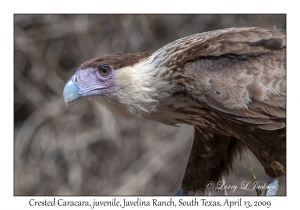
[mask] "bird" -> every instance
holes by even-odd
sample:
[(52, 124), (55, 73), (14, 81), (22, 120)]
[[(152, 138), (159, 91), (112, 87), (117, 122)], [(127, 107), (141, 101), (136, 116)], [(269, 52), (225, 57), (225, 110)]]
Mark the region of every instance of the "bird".
[(275, 192), (269, 194), (275, 196), (278, 186), (278, 180), (286, 175), (286, 31), (281, 29), (274, 29), (251, 27), (222, 29), (194, 34), (174, 41), (152, 53), (144, 52), (121, 54), (110, 54), (91, 59), (82, 64), (66, 84), (63, 91), (64, 102), (68, 104), (81, 99), (92, 99), (104, 105), (114, 114), (127, 119), (146, 119), (173, 126), (184, 124), (194, 126), (194, 138), (184, 175), (178, 195), (206, 195), (208, 182), (216, 183), (224, 176), (228, 175), (234, 170), (233, 162), (241, 158), (245, 151), (250, 150), (262, 165), (268, 178), (268, 186), (275, 186)]

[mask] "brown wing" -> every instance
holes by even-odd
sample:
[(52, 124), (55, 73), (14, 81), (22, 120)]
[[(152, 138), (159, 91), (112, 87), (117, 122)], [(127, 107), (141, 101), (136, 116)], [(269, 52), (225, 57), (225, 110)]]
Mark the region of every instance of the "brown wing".
[(248, 124), (255, 125), (264, 130), (275, 130), (285, 127), (286, 107), (286, 43), (285, 32), (281, 30), (264, 29), (254, 28), (244, 28), (246, 29), (226, 30), (223, 34), (220, 30), (217, 35), (211, 35), (205, 40), (195, 44), (191, 48), (185, 49), (178, 61), (184, 63), (183, 67), (188, 79), (187, 78), (188, 95), (209, 109), (226, 118), (234, 121)]
[(232, 170), (233, 166), (233, 162), (237, 157), (240, 161), (242, 158), (242, 154), (246, 146), (243, 142), (239, 141), (237, 138), (226, 136), (220, 135), (198, 127), (195, 127), (194, 140), (182, 183), (182, 191), (181, 195), (191, 195), (204, 193), (207, 188), (211, 187), (209, 183), (217, 184), (221, 179), (221, 175), (228, 175)]

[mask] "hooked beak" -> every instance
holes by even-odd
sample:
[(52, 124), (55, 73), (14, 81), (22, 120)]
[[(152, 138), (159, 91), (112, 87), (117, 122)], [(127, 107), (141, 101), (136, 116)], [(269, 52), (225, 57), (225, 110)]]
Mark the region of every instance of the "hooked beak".
[(63, 91), (63, 95), (65, 104), (67, 105), (67, 104), (72, 102), (82, 97), (81, 89), (71, 80), (69, 80), (66, 84)]
[[(66, 105), (69, 103), (73, 102), (80, 98), (88, 96), (95, 96), (101, 94), (103, 89), (106, 87), (102, 85), (101, 85), (89, 87), (86, 87), (83, 89), (77, 85), (70, 79), (66, 84), (64, 88), (63, 93), (64, 101)], [(95, 92), (96, 91), (98, 92)]]

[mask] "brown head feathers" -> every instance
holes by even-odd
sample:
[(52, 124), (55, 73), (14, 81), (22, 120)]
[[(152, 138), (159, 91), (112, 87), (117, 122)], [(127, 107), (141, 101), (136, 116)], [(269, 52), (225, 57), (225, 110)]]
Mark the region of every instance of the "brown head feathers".
[(101, 66), (106, 64), (111, 66), (114, 70), (116, 70), (129, 66), (131, 66), (143, 59), (148, 57), (152, 54), (151, 53), (145, 52), (140, 52), (136, 53), (118, 54), (112, 54), (106, 55), (93, 59), (90, 60), (86, 62), (81, 65), (80, 69), (83, 70), (87, 68), (97, 68)]

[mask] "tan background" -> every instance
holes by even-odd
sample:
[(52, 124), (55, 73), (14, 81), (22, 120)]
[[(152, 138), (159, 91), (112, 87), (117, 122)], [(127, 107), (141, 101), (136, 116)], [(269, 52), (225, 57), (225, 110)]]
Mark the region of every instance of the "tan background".
[[(84, 101), (65, 106), (62, 95), (64, 85), (82, 62), (95, 57), (111, 53), (141, 52), (145, 51), (152, 52), (174, 40), (195, 33), (231, 27), (243, 27), (250, 26), (286, 29), (286, 15), (14, 15), (14, 41), (14, 135), (15, 139), (14, 164), (14, 195), (174, 195), (180, 187), (192, 142), (193, 128), (189, 126), (172, 127), (149, 121), (137, 121), (127, 122), (115, 116), (99, 104)], [(247, 158), (241, 163), (236, 163), (236, 171), (226, 178), (228, 185), (235, 185), (239, 188), (242, 181), (251, 181), (248, 188), (252, 188), (253, 180), (248, 168), (253, 167), (262, 186), (267, 179), (261, 166), (251, 154), (246, 154)], [(229, 189), (228, 195), (256, 195), (255, 191), (237, 189), (233, 194)], [(286, 195), (285, 178), (280, 181), (280, 189), (277, 195)], [(218, 191), (214, 195), (223, 193)]]

